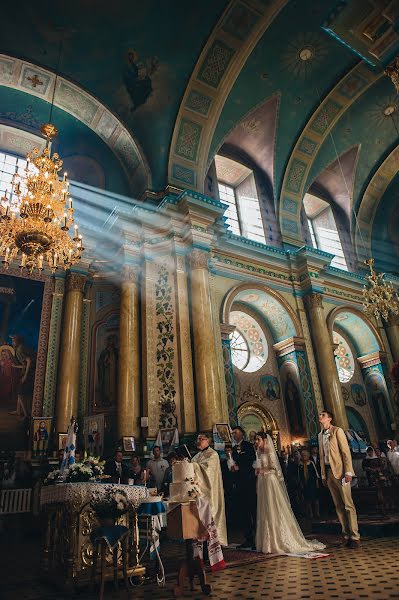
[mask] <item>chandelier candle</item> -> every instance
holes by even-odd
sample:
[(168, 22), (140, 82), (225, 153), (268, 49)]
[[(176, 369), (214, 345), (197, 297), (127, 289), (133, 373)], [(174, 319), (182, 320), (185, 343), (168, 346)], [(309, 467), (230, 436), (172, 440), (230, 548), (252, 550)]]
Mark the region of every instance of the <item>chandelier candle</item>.
[(2, 262), (5, 268), (21, 253), (20, 269), (32, 273), (34, 269), (42, 272), (45, 257), (53, 274), (60, 267), (68, 269), (79, 260), (84, 249), (82, 238), (78, 233), (78, 225), (74, 226), (74, 238), (67, 233), (74, 222), (72, 200), (69, 193), (69, 185), (66, 172), (60, 177), (63, 162), (57, 153), (51, 154), (50, 143), (59, 133), (53, 124), (49, 123), (42, 126), (41, 130), (46, 140), (46, 146), (42, 152), (37, 148), (27, 154), (27, 165), (22, 174), (16, 169), (12, 182), (12, 194), (0, 197), (0, 254), (3, 258)]

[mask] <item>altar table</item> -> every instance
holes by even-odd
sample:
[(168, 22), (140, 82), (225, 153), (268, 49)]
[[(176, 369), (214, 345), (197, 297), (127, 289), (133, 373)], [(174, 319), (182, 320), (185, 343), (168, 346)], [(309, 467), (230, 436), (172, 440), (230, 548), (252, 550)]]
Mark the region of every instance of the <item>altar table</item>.
[[(42, 565), (47, 577), (66, 590), (71, 590), (80, 584), (85, 584), (90, 582), (93, 549), (90, 540), (90, 533), (99, 525), (94, 512), (90, 505), (93, 492), (99, 493), (104, 492), (111, 487), (114, 491), (123, 490), (131, 503), (132, 509), (127, 513), (119, 518), (118, 523), (129, 528), (129, 545), (128, 576), (144, 577), (145, 569), (139, 563), (139, 539), (136, 510), (148, 493), (146, 487), (117, 484), (85, 483), (67, 483), (46, 486), (42, 488), (40, 502), (41, 508), (45, 513), (47, 518), (45, 540)], [(107, 562), (109, 566), (109, 571), (106, 576), (113, 577), (112, 557), (110, 552)], [(118, 563), (121, 564), (121, 556), (118, 556)]]

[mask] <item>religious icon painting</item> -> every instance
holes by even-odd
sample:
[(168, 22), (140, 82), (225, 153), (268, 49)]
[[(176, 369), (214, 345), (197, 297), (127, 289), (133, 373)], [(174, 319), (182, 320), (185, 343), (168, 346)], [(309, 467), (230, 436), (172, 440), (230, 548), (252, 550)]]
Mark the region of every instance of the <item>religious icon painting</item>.
[(58, 450), (65, 450), (66, 444), (67, 439), (68, 435), (67, 433), (58, 433)]
[(363, 386), (355, 383), (351, 385), (351, 395), (354, 402), (356, 404), (359, 406), (364, 406), (366, 403), (366, 395), (365, 390)]
[(51, 434), (51, 426), (52, 418), (46, 417), (39, 417), (37, 418), (33, 418), (32, 430), (33, 434), (32, 436), (33, 442), (33, 454), (35, 457), (39, 456), (43, 456), (47, 455), (48, 451), (50, 438)]
[(175, 436), (176, 428), (161, 428), (160, 431), (160, 443), (162, 452), (164, 456), (168, 455), (171, 449), (173, 440)]
[(104, 414), (100, 414), (96, 415), (90, 416), (84, 418), (83, 432), (84, 436), (85, 449), (89, 454), (97, 456), (101, 455), (103, 450), (104, 430)]
[(126, 436), (122, 438), (122, 444), (124, 453), (125, 452), (135, 452), (136, 448), (135, 442), (135, 438), (132, 436)]
[(219, 423), (215, 425), (216, 432), (222, 443), (232, 444), (232, 440), (230, 428), (228, 424), (224, 423), (223, 424)]
[(270, 375), (265, 375), (260, 378), (260, 388), (262, 392), (264, 399), (273, 401), (280, 398), (280, 385), (277, 377)]

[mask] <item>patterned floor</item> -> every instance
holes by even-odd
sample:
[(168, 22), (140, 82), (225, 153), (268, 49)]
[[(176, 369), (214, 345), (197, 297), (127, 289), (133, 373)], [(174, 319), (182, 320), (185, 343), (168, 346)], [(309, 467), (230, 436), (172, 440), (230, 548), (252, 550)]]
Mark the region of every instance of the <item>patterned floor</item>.
[[(330, 598), (358, 600), (362, 599), (383, 600), (394, 598), (399, 599), (399, 581), (398, 556), (399, 538), (392, 537), (388, 538), (364, 540), (360, 550), (349, 550), (337, 545), (337, 538), (328, 537), (324, 539), (329, 544), (328, 551), (332, 553), (327, 559), (309, 560), (301, 558), (279, 557), (252, 564), (233, 567), (208, 577), (213, 589), (212, 597), (221, 600), (258, 600), (264, 597), (275, 600), (325, 599)], [(40, 581), (37, 565), (37, 553), (33, 551), (32, 541), (28, 543), (8, 543), (3, 539), (0, 543), (0, 551), (4, 568), (0, 590), (0, 600), (63, 600), (68, 597), (59, 594)], [(120, 594), (114, 591), (111, 584), (106, 589), (106, 599), (127, 598), (142, 600), (164, 599), (171, 600), (174, 581), (168, 578), (165, 589), (158, 588), (155, 583), (146, 582), (142, 587), (132, 589), (129, 594), (121, 587)], [(200, 592), (200, 588), (196, 584), (196, 591), (190, 596), (187, 587), (185, 598), (204, 599)], [(28, 568), (21, 571), (21, 558), (26, 551), (29, 555)], [(82, 590), (75, 598), (89, 600), (99, 597), (89, 595), (86, 590)], [(4, 553), (7, 545), (8, 552)]]

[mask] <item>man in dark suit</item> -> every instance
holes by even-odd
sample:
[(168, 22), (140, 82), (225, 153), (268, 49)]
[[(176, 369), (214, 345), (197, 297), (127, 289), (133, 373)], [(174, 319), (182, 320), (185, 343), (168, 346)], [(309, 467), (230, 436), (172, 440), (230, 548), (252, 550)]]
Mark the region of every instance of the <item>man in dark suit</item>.
[(122, 460), (123, 458), (123, 454), (121, 450), (116, 450), (115, 454), (113, 459), (106, 462), (104, 473), (105, 475), (109, 475), (110, 479), (105, 480), (111, 483), (128, 483), (128, 470), (127, 466), (123, 464)]
[(236, 490), (237, 504), (237, 512), (240, 516), (239, 521), (245, 537), (244, 542), (237, 547), (240, 548), (255, 548), (256, 512), (256, 481), (255, 470), (252, 465), (256, 459), (256, 455), (253, 445), (244, 439), (244, 430), (239, 426), (233, 427), (233, 436), (236, 443), (233, 449), (232, 456), (234, 463), (230, 469), (234, 476)]
[(287, 452), (285, 450), (281, 450), (279, 458), (280, 465), (283, 476), (285, 481), (287, 480), (287, 473), (288, 469), (289, 459)]

